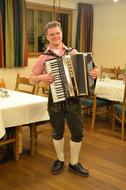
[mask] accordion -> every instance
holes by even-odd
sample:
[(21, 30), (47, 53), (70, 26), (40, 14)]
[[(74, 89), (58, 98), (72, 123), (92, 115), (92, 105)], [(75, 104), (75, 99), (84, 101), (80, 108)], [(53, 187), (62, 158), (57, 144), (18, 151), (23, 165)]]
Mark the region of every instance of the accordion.
[(91, 78), (89, 74), (89, 72), (93, 69), (94, 65), (92, 58), (92, 54), (90, 53), (79, 53), (74, 55), (68, 54), (62, 57), (60, 57), (60, 56), (53, 59), (47, 60), (45, 63), (47, 73), (51, 73), (54, 77), (55, 79), (53, 83), (50, 86), (51, 91), (54, 103), (58, 102), (63, 101), (70, 97), (80, 96), (89, 95), (94, 89), (94, 79)]

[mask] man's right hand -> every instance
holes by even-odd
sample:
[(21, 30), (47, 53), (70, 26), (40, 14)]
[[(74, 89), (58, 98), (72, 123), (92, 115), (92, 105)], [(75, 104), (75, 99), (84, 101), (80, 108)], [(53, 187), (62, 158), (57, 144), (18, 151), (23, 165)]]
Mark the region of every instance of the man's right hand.
[(49, 74), (44, 74), (41, 76), (41, 80), (46, 83), (49, 84), (51, 84), (54, 80), (54, 79), (53, 75)]

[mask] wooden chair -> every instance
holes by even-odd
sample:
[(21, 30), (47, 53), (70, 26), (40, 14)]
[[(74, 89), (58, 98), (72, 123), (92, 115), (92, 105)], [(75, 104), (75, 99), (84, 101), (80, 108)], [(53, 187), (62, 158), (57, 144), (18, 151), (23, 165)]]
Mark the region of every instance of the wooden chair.
[(116, 77), (118, 80), (122, 80), (124, 76), (124, 69), (120, 69), (120, 65), (116, 70)]
[(36, 95), (40, 95), (43, 96), (48, 97), (49, 89), (49, 85), (43, 82), (39, 82), (36, 86), (36, 90), (35, 93)]
[[(45, 121), (37, 122), (31, 125), (31, 132), (32, 142), (31, 140), (32, 144), (32, 154), (34, 154), (34, 153), (37, 149), (38, 139), (38, 135), (42, 133), (43, 133), (43, 129), (40, 128), (43, 127), (44, 124), (49, 123), (49, 119), (48, 121)], [(42, 82), (40, 82), (36, 85), (36, 89), (35, 94), (41, 96), (48, 97), (49, 90), (48, 87), (49, 87), (46, 83)]]
[(5, 136), (1, 139), (0, 140), (0, 146), (5, 145), (7, 145), (7, 150), (6, 157), (3, 157), (5, 158), (1, 161), (4, 162), (5, 162), (9, 160), (11, 156), (12, 158), (13, 156), (12, 154), (14, 153), (15, 160), (19, 160), (20, 151), (19, 150), (19, 143), (20, 131), (21, 127), (19, 126), (15, 126), (17, 127), (6, 128), (6, 132)]
[(3, 78), (1, 78), (0, 81), (0, 88), (6, 88), (6, 86)]
[(113, 117), (112, 128), (113, 132), (115, 128), (115, 120), (119, 121), (121, 124), (121, 140), (124, 140), (124, 133), (126, 118), (126, 82), (125, 84), (124, 95), (123, 102), (121, 103), (117, 103), (113, 104)]
[(109, 77), (112, 79), (116, 79), (117, 77), (116, 67), (112, 68), (103, 67), (103, 65), (101, 65), (100, 74), (101, 79), (102, 78)]
[[(15, 87), (16, 92), (17, 91), (33, 94), (35, 94), (36, 86), (36, 85), (30, 83), (29, 78), (22, 76), (20, 76), (19, 72), (17, 75)], [(21, 127), (20, 131), (22, 131), (22, 127), (29, 127), (30, 131), (30, 135), (31, 147), (31, 155), (33, 151), (32, 149), (34, 148), (32, 148), (33, 146), (32, 147), (33, 141), (32, 143), (33, 139), (32, 135), (33, 133), (32, 134), (33, 128), (33, 124), (29, 124), (20, 126)], [(22, 152), (22, 147), (20, 147), (20, 152)]]
[[(105, 112), (107, 115), (111, 112), (112, 108), (112, 101), (107, 100), (99, 98), (96, 98), (96, 94), (91, 95), (93, 96), (88, 97), (84, 97), (80, 98), (80, 103), (82, 107), (82, 111), (86, 108), (92, 110), (92, 124), (91, 128), (94, 129), (95, 125), (96, 117), (98, 115), (103, 115)], [(102, 66), (101, 65), (100, 78), (102, 74), (102, 78), (104, 73), (104, 77), (108, 76), (112, 78), (116, 78), (116, 70), (115, 66), (114, 68), (105, 68)]]
[(15, 88), (16, 91), (25, 92), (26, 93), (35, 94), (36, 86), (37, 85), (34, 85), (29, 82), (29, 78), (28, 78), (21, 76), (20, 75), (18, 72), (17, 76)]
[(91, 127), (93, 130), (95, 126), (96, 116), (99, 115), (103, 115), (105, 112), (107, 116), (109, 112), (110, 114), (110, 110), (112, 106), (112, 102), (111, 101), (99, 98), (96, 98), (96, 94), (92, 95), (94, 96), (88, 97), (87, 98), (85, 97), (80, 98), (80, 103), (83, 109), (83, 106), (85, 106), (85, 108), (90, 108), (90, 109), (92, 112), (92, 123)]
[[(48, 89), (46, 84), (41, 82), (36, 85), (32, 85), (29, 81), (29, 79), (25, 77), (21, 77), (18, 73), (17, 75), (17, 78), (16, 83), (15, 90), (23, 92), (25, 92), (37, 95), (46, 96), (47, 96), (48, 92)], [(38, 134), (42, 133), (42, 130), (38, 130), (39, 127), (38, 126), (42, 125), (48, 121), (41, 121), (43, 122), (39, 122), (31, 123), (27, 125), (23, 125), (22, 127), (27, 126), (29, 126), (30, 132), (30, 136), (31, 150), (31, 154), (32, 156), (35, 152), (37, 148), (38, 136)], [(30, 89), (30, 91), (28, 87), (32, 87)]]

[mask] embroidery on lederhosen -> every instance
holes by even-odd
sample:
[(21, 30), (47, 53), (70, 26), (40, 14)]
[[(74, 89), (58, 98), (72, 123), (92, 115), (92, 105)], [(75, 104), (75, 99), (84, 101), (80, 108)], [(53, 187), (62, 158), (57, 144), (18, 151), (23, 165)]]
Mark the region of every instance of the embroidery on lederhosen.
[(56, 112), (60, 111), (62, 108), (61, 103), (59, 102), (57, 103), (53, 103), (51, 106), (51, 111)]

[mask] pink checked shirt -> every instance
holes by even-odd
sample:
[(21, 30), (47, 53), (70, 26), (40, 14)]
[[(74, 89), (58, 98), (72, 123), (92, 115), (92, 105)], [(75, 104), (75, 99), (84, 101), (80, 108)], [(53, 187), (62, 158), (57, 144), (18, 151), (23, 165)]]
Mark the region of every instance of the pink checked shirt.
[[(38, 59), (37, 63), (33, 66), (32, 71), (31, 75), (32, 74), (33, 74), (37, 76), (38, 75), (42, 75), (40, 74), (44, 73), (45, 69), (44, 65), (45, 61), (50, 59), (54, 58), (54, 56), (46, 55), (42, 54)], [(60, 49), (60, 53), (57, 55), (62, 56), (66, 53), (64, 52), (69, 48), (63, 44), (62, 48)], [(77, 54), (78, 53), (76, 49), (74, 49), (69, 53), (73, 54)], [(49, 51), (49, 50), (54, 53), (55, 53), (49, 46), (46, 51), (45, 52), (45, 53)]]

